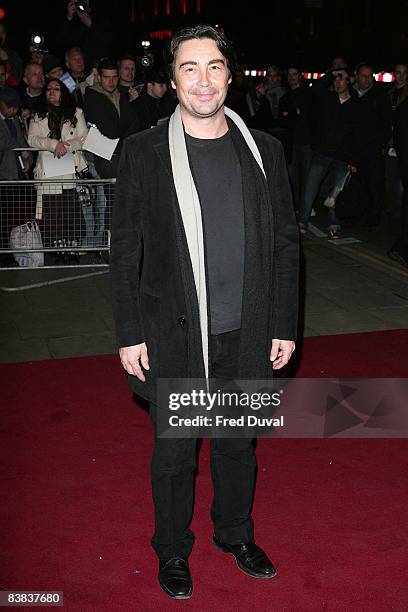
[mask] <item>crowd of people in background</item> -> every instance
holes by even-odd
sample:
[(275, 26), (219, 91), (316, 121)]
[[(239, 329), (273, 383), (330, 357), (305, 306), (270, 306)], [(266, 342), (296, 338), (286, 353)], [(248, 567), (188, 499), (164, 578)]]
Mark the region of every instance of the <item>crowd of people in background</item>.
[[(327, 209), (327, 232), (330, 239), (339, 238), (341, 229), (337, 211), (338, 199), (346, 184), (359, 182), (360, 208), (368, 228), (376, 228), (382, 223), (386, 206), (389, 214), (401, 218), (401, 234), (389, 252), (389, 257), (408, 266), (408, 64), (401, 60), (393, 68), (395, 79), (391, 85), (375, 82), (373, 65), (364, 61), (351, 70), (343, 57), (335, 57), (322, 78), (307, 82), (299, 65), (288, 65), (284, 70), (275, 65), (268, 67), (265, 77), (248, 77), (240, 67), (232, 75), (226, 105), (238, 113), (249, 127), (265, 131), (279, 139), (283, 143), (300, 233), (307, 233), (316, 199), (321, 197)], [(81, 3), (68, 1), (64, 23), (59, 25), (60, 55), (53, 55), (39, 44), (31, 45), (25, 65), (19, 52), (8, 47), (6, 25), (0, 22), (0, 180), (44, 179), (43, 152), (50, 152), (59, 159), (69, 152), (74, 153), (76, 173), (61, 178), (72, 179), (88, 176), (97, 179), (115, 179), (123, 140), (130, 135), (152, 127), (172, 113), (177, 103), (164, 66), (147, 50), (142, 58), (128, 54), (113, 59), (106, 56), (112, 44), (112, 34), (107, 23), (101, 18), (96, 19), (89, 1)], [(80, 227), (82, 244), (99, 245), (109, 221), (106, 216), (107, 196), (102, 185), (97, 187), (98, 196), (91, 207), (78, 196), (78, 191), (70, 184), (52, 188), (45, 185), (37, 187), (33, 217), (42, 223), (46, 246), (53, 246), (61, 239), (73, 241), (66, 227)], [(95, 125), (105, 137), (120, 140), (110, 161), (82, 149), (90, 125)], [(13, 217), (1, 204), (1, 247), (5, 248)], [(22, 151), (31, 147), (38, 151)]]
[(393, 66), (394, 81), (390, 84), (377, 82), (374, 75), (374, 66), (362, 60), (351, 71), (344, 57), (335, 57), (322, 77), (311, 82), (304, 80), (301, 66), (289, 65), (284, 72), (274, 65), (269, 67), (264, 77), (245, 78), (242, 70), (237, 70), (232, 77), (231, 89), (226, 103), (243, 117), (249, 126), (266, 131), (280, 139), (284, 147), (300, 233), (305, 234), (308, 230), (315, 200), (320, 196), (327, 209), (326, 228), (330, 239), (339, 239), (341, 227), (336, 212), (339, 197), (349, 182), (359, 187), (358, 204), (350, 214), (364, 218), (367, 229), (373, 230), (381, 226), (385, 213), (401, 221), (401, 234), (388, 253), (391, 258), (404, 265), (408, 265), (408, 64), (401, 60)]
[[(44, 247), (67, 246), (101, 246), (110, 220), (108, 200), (112, 193), (101, 184), (95, 187), (96, 194), (91, 207), (86, 199), (80, 197), (74, 181), (87, 177), (95, 180), (115, 178), (123, 140), (130, 135), (156, 125), (159, 120), (169, 116), (178, 102), (171, 93), (163, 66), (157, 63), (153, 54), (146, 51), (142, 58), (127, 54), (116, 59), (102, 56), (110, 46), (109, 26), (101, 19), (95, 20), (88, 0), (80, 6), (77, 2), (69, 1), (66, 16), (58, 39), (63, 48), (60, 56), (51, 54), (41, 42), (30, 46), (26, 64), (22, 62), (20, 53), (8, 47), (6, 26), (0, 22), (0, 181), (33, 179), (37, 180), (32, 217), (40, 224)], [(64, 157), (68, 152), (74, 154), (75, 174), (63, 174), (51, 185), (45, 182), (44, 160), (48, 151), (58, 158)], [(119, 140), (110, 160), (82, 149), (91, 125), (95, 126), (106, 138)], [(11, 203), (2, 199), (0, 223), (1, 246), (6, 249), (11, 226), (21, 220), (14, 196)], [(65, 259), (59, 252), (58, 261)], [(24, 147), (33, 151), (21, 151)], [(28, 215), (26, 201), (24, 209)]]

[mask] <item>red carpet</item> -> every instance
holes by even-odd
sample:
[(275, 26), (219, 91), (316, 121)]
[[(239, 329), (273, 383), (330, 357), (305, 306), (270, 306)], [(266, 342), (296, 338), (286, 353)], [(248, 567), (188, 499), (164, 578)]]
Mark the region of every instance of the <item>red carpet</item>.
[[(239, 572), (232, 560), (212, 548), (209, 510), (211, 495), (208, 444), (205, 440), (201, 454), (193, 527), (197, 540), (190, 562), (196, 590), (191, 601), (173, 602), (162, 593), (156, 583), (157, 563), (149, 542), (152, 531), (152, 508), (149, 480), (149, 466), (152, 437), (150, 418), (133, 403), (116, 356), (105, 356), (2, 366), (4, 406), (0, 431), (3, 454), (0, 565), (0, 589), (64, 590), (65, 610), (105, 612), (186, 609), (204, 611), (272, 610), (278, 612), (321, 611), (351, 611), (400, 612), (408, 610), (407, 555), (408, 461), (406, 440), (259, 440), (257, 453), (259, 469), (254, 515), (257, 540), (263, 545), (277, 565), (279, 577), (270, 581), (255, 580)], [(408, 359), (408, 330), (311, 338), (305, 341), (299, 376), (405, 376)]]

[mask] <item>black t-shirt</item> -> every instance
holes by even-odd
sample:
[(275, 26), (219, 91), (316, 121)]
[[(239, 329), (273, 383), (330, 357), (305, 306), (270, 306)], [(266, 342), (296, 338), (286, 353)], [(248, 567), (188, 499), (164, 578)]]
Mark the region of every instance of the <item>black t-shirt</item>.
[(244, 221), (241, 167), (229, 131), (223, 136), (216, 139), (198, 139), (186, 134), (186, 141), (192, 173), (200, 200), (202, 215), (206, 257), (210, 312), (210, 334), (218, 334), (239, 329), (241, 324), (244, 260)]

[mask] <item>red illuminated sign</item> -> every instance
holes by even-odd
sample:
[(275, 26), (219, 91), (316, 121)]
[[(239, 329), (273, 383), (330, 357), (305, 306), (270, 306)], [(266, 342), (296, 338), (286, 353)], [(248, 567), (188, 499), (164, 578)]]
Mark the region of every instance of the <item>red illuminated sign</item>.
[(172, 30), (161, 30), (159, 31), (155, 31), (149, 32), (149, 35), (150, 39), (158, 39), (163, 40), (161, 39), (171, 38), (172, 34), (173, 34)]

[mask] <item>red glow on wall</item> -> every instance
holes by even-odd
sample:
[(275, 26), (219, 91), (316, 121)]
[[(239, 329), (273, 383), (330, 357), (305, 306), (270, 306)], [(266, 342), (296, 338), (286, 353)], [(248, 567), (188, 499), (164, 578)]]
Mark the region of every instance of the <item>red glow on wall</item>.
[(158, 16), (158, 0), (154, 0), (154, 15), (157, 16)]
[(132, 0), (131, 3), (131, 23), (135, 23), (136, 19), (135, 1), (136, 0)]
[(187, 1), (185, 0), (181, 0), (181, 7), (183, 15), (185, 15), (187, 12)]
[(171, 8), (170, 5), (170, 0), (166, 0), (166, 14), (167, 16), (170, 15), (171, 10), (169, 9)]
[(197, 14), (198, 13), (200, 13), (201, 9), (201, 0), (197, 0), (196, 7)]

